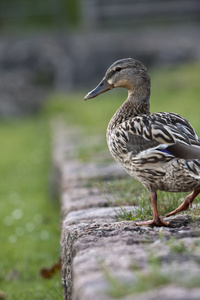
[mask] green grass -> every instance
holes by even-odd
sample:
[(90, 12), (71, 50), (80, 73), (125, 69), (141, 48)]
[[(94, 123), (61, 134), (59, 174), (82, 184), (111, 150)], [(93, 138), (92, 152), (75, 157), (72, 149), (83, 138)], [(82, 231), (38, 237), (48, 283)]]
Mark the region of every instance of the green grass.
[[(128, 177), (122, 180), (116, 179), (109, 182), (100, 182), (98, 185), (102, 193), (106, 198), (112, 207), (118, 206), (121, 208), (119, 210), (115, 210), (118, 222), (124, 220), (131, 221), (136, 221), (147, 220), (152, 218), (152, 208), (151, 204), (150, 195), (146, 189), (134, 179)], [(170, 193), (158, 191), (158, 210), (161, 216), (172, 211), (176, 208), (183, 202), (185, 198), (188, 193)], [(195, 208), (186, 212), (182, 212), (192, 215), (199, 216), (199, 210)], [(127, 204), (129, 206), (134, 206), (132, 211), (126, 209)], [(108, 192), (112, 196), (108, 198), (107, 196)], [(196, 203), (200, 201), (199, 197), (195, 202)]]
[(61, 292), (60, 281), (60, 276), (48, 281), (41, 279), (40, 274), (40, 269), (44, 267), (49, 267), (58, 260), (60, 251), (59, 246), (60, 225), (59, 208), (58, 204), (50, 202), (48, 198), (48, 175), (50, 167), (50, 143), (48, 122), (40, 117), (29, 118), (18, 121), (4, 122), (0, 122), (1, 149), (0, 162), (1, 177), (0, 186), (0, 193), (1, 197), (0, 206), (0, 223), (1, 231), (0, 235), (1, 239), (0, 254), (0, 289), (7, 293), (7, 299), (59, 299), (55, 297), (54, 286)]
[[(101, 146), (96, 146), (86, 149), (78, 149), (77, 156), (86, 161), (98, 160), (97, 154), (107, 150), (105, 135), (107, 124), (114, 113), (126, 97), (127, 93), (121, 89), (111, 91), (94, 99), (85, 102), (83, 98), (85, 93), (92, 87), (88, 87), (87, 91), (75, 95), (52, 95), (41, 113), (37, 116), (24, 118), (20, 120), (0, 121), (1, 150), (0, 161), (1, 178), (0, 185), (0, 224), (1, 228), (0, 237), (0, 290), (7, 292), (7, 299), (17, 300), (22, 299), (48, 299), (60, 299), (61, 287), (59, 274), (51, 280), (45, 280), (40, 277), (40, 270), (44, 267), (50, 267), (58, 260), (60, 252), (59, 242), (60, 238), (60, 209), (58, 203), (49, 201), (49, 184), (48, 180), (50, 168), (50, 120), (59, 114), (70, 124), (74, 126), (80, 126), (83, 133), (90, 136), (101, 135)], [(192, 64), (171, 69), (151, 70), (152, 89), (151, 111), (173, 111), (184, 115), (194, 126), (197, 132), (200, 133), (199, 113), (200, 109), (199, 100), (200, 91), (199, 78), (200, 65)], [(126, 192), (123, 191), (123, 184), (119, 187), (117, 181), (112, 188), (121, 191), (121, 200), (127, 197), (129, 204), (134, 193), (137, 202), (140, 196), (139, 184), (134, 182), (128, 191), (130, 183), (124, 183)], [(144, 196), (144, 203), (149, 200)]]
[(200, 89), (199, 80), (200, 64), (197, 63), (189, 65), (181, 65), (177, 67), (166, 69), (155, 69), (150, 72), (151, 78), (152, 87), (150, 107), (152, 112), (161, 111), (168, 111), (177, 113), (182, 115), (188, 119), (199, 135), (200, 135), (200, 129), (199, 114), (200, 110), (199, 95)]

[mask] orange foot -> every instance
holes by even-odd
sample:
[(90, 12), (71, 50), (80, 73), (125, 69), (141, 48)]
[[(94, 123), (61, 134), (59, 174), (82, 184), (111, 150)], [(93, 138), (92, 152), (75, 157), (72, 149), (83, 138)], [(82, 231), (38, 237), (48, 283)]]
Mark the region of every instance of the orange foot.
[(174, 215), (179, 212), (186, 210), (187, 210), (187, 209), (192, 207), (192, 203), (193, 201), (200, 192), (200, 190), (196, 190), (194, 191), (186, 197), (184, 201), (178, 208), (171, 212), (166, 214), (166, 218), (167, 217)]
[(165, 216), (167, 217), (177, 214), (179, 212), (186, 210), (190, 207), (192, 206), (192, 204), (186, 203), (185, 204), (185, 200), (178, 208), (173, 211), (166, 214)]
[(153, 226), (162, 227), (162, 226), (165, 227), (169, 227), (170, 223), (171, 222), (164, 222), (161, 217), (156, 217), (158, 218), (154, 218), (153, 220), (141, 222), (136, 222), (136, 225), (139, 226), (145, 226), (145, 225), (153, 227)]

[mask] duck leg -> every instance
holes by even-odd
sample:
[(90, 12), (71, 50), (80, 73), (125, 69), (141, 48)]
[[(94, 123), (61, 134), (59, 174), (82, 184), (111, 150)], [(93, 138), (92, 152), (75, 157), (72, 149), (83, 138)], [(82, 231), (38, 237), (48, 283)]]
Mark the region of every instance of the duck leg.
[(200, 192), (200, 190), (194, 190), (193, 192), (186, 197), (184, 201), (178, 208), (171, 212), (166, 214), (166, 218), (167, 217), (171, 216), (179, 212), (186, 210), (190, 207), (192, 207), (192, 203), (193, 201), (197, 196)]
[(169, 226), (169, 222), (164, 222), (160, 216), (158, 212), (157, 205), (157, 196), (156, 192), (152, 192), (150, 195), (153, 208), (153, 220), (141, 222), (137, 222), (136, 225), (139, 226), (145, 225), (156, 226), (160, 227), (162, 226), (167, 227)]

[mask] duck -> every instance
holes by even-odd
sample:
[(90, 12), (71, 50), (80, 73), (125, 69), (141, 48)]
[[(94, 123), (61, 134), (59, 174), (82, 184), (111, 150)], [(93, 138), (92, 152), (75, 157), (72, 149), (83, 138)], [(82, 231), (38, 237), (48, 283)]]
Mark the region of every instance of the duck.
[(162, 226), (166, 227), (170, 226), (170, 222), (163, 219), (159, 214), (157, 204), (158, 199), (157, 194), (158, 190), (168, 192), (190, 192), (181, 205), (164, 216), (168, 217), (174, 215), (191, 207), (193, 201), (200, 192), (200, 141), (195, 131), (189, 122), (184, 117), (172, 112), (160, 112), (150, 113), (150, 107), (149, 103), (151, 86), (150, 77), (146, 67), (142, 62), (132, 58), (125, 58), (116, 61), (109, 67), (100, 83), (83, 98), (87, 100), (95, 97), (114, 88), (124, 88), (128, 90), (128, 97), (115, 113), (108, 124), (106, 136), (108, 147), (112, 156), (126, 171), (131, 176), (143, 184), (150, 194), (154, 219), (135, 223), (139, 226), (145, 225), (150, 226)]

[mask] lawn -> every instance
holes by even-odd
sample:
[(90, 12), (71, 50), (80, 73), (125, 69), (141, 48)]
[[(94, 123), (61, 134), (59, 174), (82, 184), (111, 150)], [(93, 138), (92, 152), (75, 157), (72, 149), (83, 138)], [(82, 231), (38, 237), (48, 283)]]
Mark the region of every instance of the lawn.
[[(52, 94), (39, 115), (16, 120), (0, 122), (1, 149), (0, 162), (1, 177), (0, 186), (0, 224), (1, 228), (0, 237), (1, 244), (0, 249), (0, 289), (7, 294), (6, 299), (19, 300), (32, 299), (43, 300), (60, 299), (61, 287), (59, 273), (49, 280), (41, 279), (40, 270), (44, 267), (50, 267), (58, 261), (60, 253), (59, 241), (60, 237), (60, 220), (59, 203), (54, 199), (49, 199), (49, 179), (51, 160), (51, 130), (50, 122), (57, 114), (62, 115), (68, 124), (82, 128), (87, 135), (101, 135), (103, 140), (101, 147), (106, 149), (105, 134), (108, 121), (122, 102), (126, 97), (126, 92), (120, 89), (111, 91), (94, 99), (83, 101), (84, 94), (94, 87), (89, 85), (83, 93), (64, 95)], [(186, 117), (200, 134), (199, 112), (200, 108), (200, 87), (199, 80), (200, 64), (191, 64), (173, 68), (151, 70), (152, 91), (151, 104), (151, 111), (171, 111), (179, 113)], [(97, 151), (96, 147), (94, 150), (88, 149), (88, 160), (92, 158), (91, 151)]]
[(0, 191), (1, 198), (0, 205), (0, 222), (1, 230), (0, 237), (1, 241), (0, 254), (0, 289), (8, 294), (6, 299), (57, 299), (54, 286), (58, 292), (61, 290), (60, 283), (60, 276), (51, 280), (45, 280), (40, 277), (40, 270), (44, 267), (49, 267), (57, 261), (60, 253), (59, 244), (60, 226), (59, 207), (58, 203), (51, 202), (48, 198), (48, 179), (50, 167), (50, 142), (48, 121), (42, 118), (42, 115), (37, 117), (0, 123), (1, 148), (0, 165), (1, 172)]

